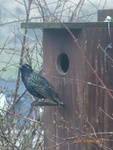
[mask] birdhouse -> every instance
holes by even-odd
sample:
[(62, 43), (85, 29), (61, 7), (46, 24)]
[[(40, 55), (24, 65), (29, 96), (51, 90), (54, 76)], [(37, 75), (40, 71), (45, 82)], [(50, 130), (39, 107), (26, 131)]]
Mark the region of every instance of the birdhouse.
[(104, 150), (104, 146), (113, 146), (113, 143), (109, 141), (113, 138), (111, 133), (113, 129), (112, 125), (113, 123), (112, 115), (113, 113), (113, 44), (112, 46), (113, 38), (113, 23), (111, 22), (109, 27), (109, 22), (92, 22), (88, 23), (32, 23), (22, 24), (22, 27), (27, 28), (32, 28), (33, 25), (36, 28), (43, 28), (43, 48), (44, 70), (45, 76), (52, 84), (55, 88), (60, 97), (62, 102), (64, 103), (64, 107), (53, 106), (51, 107), (49, 106), (45, 107), (44, 116), (44, 120), (45, 134), (44, 143), (45, 149), (60, 150), (73, 150), (77, 149), (82, 150), (89, 149), (91, 150), (100, 148), (100, 145)]

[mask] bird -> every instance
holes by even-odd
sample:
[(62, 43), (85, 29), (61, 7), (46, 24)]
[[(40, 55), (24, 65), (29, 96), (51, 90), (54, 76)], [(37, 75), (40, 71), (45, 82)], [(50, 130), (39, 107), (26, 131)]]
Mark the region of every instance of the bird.
[(30, 65), (28, 64), (22, 64), (20, 67), (21, 77), (23, 82), (25, 86), (27, 91), (32, 95), (35, 97), (37, 97), (39, 99), (49, 99), (51, 100), (60, 106), (63, 106), (63, 102), (60, 101), (60, 98), (57, 93), (56, 93), (54, 88), (52, 84), (43, 76), (39, 73), (34, 71)]

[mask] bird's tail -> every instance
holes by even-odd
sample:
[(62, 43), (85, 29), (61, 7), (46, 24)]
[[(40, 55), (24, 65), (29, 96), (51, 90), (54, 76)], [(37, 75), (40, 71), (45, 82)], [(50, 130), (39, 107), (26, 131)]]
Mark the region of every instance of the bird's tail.
[(58, 104), (59, 106), (64, 107), (64, 103), (62, 102), (61, 101), (61, 100), (57, 93), (55, 93), (54, 98), (53, 97), (54, 102)]

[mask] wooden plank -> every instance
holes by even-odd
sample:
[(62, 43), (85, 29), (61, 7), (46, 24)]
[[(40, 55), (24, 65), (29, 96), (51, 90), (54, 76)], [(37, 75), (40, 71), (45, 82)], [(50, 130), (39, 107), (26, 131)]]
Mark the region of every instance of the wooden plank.
[[(21, 28), (25, 28), (34, 29), (38, 28), (43, 29), (61, 29), (65, 28), (62, 23), (41, 23), (33, 22), (31, 23), (21, 23)], [(68, 28), (73, 29), (90, 28), (91, 27), (106, 27), (109, 25), (105, 22), (83, 22), (81, 23), (64, 23)], [(113, 27), (113, 22), (112, 23), (111, 21), (110, 26)]]
[[(65, 106), (63, 107), (65, 108), (55, 107), (45, 107), (44, 116), (45, 114), (44, 123), (46, 128), (45, 129), (45, 139), (44, 141), (45, 145), (45, 149), (54, 146), (51, 150), (66, 150), (68, 149), (73, 150), (78, 149), (82, 150), (83, 148), (83, 143), (75, 143), (71, 140), (68, 141), (63, 143), (64, 140), (69, 137), (73, 137), (73, 131), (74, 129), (74, 134), (78, 134), (78, 133), (75, 128), (80, 128), (78, 129), (82, 130), (81, 122), (81, 118), (79, 118), (78, 114), (78, 112), (81, 117), (82, 113), (82, 105), (79, 109), (79, 105), (83, 103), (83, 95), (81, 95), (82, 92), (83, 94), (83, 86), (81, 83), (77, 83), (67, 79), (78, 77), (76, 78), (78, 79), (82, 79), (83, 77), (83, 59), (80, 52), (74, 43), (70, 36), (66, 30), (60, 30), (59, 32), (59, 29), (53, 30), (45, 29), (44, 32), (44, 43), (43, 47), (44, 51), (44, 70), (46, 78), (53, 84), (56, 90)], [(69, 59), (69, 68), (66, 74), (60, 74), (57, 70), (57, 59), (60, 53), (66, 53)], [(73, 33), (77, 38), (79, 38), (79, 34), (82, 30), (74, 30)], [(78, 92), (80, 88), (80, 93), (79, 95)], [(84, 37), (81, 37), (81, 41), (83, 41), (82, 38)], [(79, 99), (80, 101), (77, 100)], [(50, 133), (52, 134), (47, 134)]]

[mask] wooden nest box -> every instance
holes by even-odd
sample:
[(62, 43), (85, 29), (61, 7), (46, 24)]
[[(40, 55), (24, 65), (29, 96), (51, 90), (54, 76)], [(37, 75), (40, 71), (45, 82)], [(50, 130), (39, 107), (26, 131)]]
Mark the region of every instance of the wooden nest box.
[[(21, 27), (28, 28), (43, 28), (43, 50), (44, 68), (44, 72), (46, 77), (54, 86), (61, 99), (64, 103), (66, 107), (62, 108), (57, 106), (51, 107), (45, 107), (44, 118), (45, 136), (44, 143), (45, 149), (50, 147), (50, 149), (55, 150), (82, 150), (89, 149), (91, 150), (100, 148), (100, 143), (104, 148), (105, 144), (109, 147), (113, 146), (113, 142), (104, 141), (103, 139), (112, 139), (113, 141), (113, 136), (109, 136), (109, 134), (104, 135), (102, 132), (109, 132), (109, 133), (113, 131), (113, 119), (111, 119), (113, 112), (113, 97), (112, 99), (113, 91), (113, 44), (112, 46), (113, 38), (113, 24), (111, 21), (109, 29), (108, 27), (108, 23), (104, 22), (91, 22), (83, 23), (26, 23), (28, 24), (23, 23)], [(73, 37), (75, 37), (77, 41), (75, 41)], [(98, 133), (101, 132), (101, 135), (95, 133)], [(106, 87), (103, 86), (104, 83)], [(101, 15), (98, 17), (102, 17)]]

